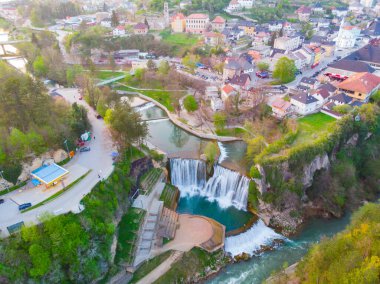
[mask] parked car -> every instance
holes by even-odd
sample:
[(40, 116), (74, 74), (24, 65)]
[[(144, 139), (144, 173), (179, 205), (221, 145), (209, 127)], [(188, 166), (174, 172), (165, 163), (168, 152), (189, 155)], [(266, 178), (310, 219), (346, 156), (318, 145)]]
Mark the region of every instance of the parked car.
[(80, 95), (79, 100), (83, 100), (83, 97), (81, 96)]
[(102, 116), (99, 114), (95, 114), (95, 117), (98, 119), (102, 119)]
[(0, 204), (4, 203), (6, 201), (4, 199), (0, 199)]
[(82, 147), (82, 149), (81, 147), (79, 151), (82, 152), (87, 152), (91, 150), (91, 148), (89, 147)]
[(24, 210), (32, 206), (32, 204), (30, 203), (25, 203), (20, 205), (19, 204), (19, 208), (20, 212), (22, 210)]
[(269, 73), (266, 71), (261, 71), (263, 72), (258, 71), (257, 73), (256, 71), (256, 76), (262, 79), (269, 78)]

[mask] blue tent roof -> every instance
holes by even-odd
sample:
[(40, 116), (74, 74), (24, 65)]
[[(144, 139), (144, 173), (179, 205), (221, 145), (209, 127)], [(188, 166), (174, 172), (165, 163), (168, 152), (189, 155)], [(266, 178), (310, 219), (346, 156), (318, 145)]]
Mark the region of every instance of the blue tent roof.
[(52, 164), (50, 165), (45, 165), (35, 170), (31, 173), (34, 178), (46, 184), (49, 184), (59, 178), (67, 174), (68, 172), (67, 170), (61, 167), (56, 164)]

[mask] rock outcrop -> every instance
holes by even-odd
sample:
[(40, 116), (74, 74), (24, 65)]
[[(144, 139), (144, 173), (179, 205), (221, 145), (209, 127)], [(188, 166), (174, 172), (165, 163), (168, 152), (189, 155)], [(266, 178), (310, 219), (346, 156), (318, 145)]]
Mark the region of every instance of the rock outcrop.
[(330, 162), (327, 153), (322, 154), (324, 155), (320, 155), (316, 156), (314, 160), (313, 160), (308, 164), (303, 167), (303, 174), (302, 183), (305, 189), (312, 185), (314, 175), (316, 171), (323, 169), (328, 169), (330, 166)]

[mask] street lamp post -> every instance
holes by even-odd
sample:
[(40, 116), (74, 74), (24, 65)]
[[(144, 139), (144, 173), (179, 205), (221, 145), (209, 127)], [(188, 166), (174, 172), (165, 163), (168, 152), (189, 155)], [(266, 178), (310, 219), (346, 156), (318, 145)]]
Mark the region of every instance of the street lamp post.
[(65, 139), (64, 143), (66, 147), (68, 155), (70, 154), (69, 151), (67, 143), (67, 139)]

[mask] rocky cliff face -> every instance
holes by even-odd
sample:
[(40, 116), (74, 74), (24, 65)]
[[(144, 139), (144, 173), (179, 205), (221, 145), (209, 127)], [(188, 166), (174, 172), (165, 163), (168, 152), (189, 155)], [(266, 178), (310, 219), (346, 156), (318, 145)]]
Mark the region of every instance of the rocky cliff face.
[[(260, 200), (259, 205), (259, 215), (267, 225), (280, 229), (284, 235), (289, 235), (297, 231), (298, 227), (304, 222), (304, 216), (300, 212), (308, 206), (316, 207), (312, 202), (308, 202), (308, 198), (305, 193), (305, 190), (312, 185), (314, 176), (317, 171), (330, 168), (330, 159), (326, 152), (321, 155), (317, 155), (310, 163), (305, 164), (300, 172), (292, 173), (287, 162), (282, 163), (278, 168), (284, 180), (287, 181), (295, 179), (303, 185), (303, 196), (301, 197), (294, 192), (288, 191), (283, 192), (281, 198), (281, 204), (277, 206), (263, 202), (265, 201)], [(254, 179), (255, 182), (259, 191), (262, 195), (271, 190), (271, 185), (268, 181), (264, 168), (257, 164), (261, 177), (260, 179)]]

